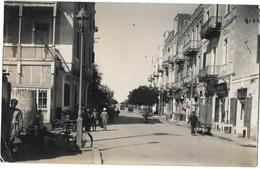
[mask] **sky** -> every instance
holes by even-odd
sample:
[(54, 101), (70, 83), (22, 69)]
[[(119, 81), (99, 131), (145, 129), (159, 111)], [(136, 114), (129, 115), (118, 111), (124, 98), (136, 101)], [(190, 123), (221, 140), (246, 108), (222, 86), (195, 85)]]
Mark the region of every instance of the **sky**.
[(149, 85), (147, 80), (152, 70), (152, 57), (158, 54), (158, 47), (163, 44), (163, 35), (165, 31), (171, 31), (173, 28), (173, 20), (177, 13), (192, 13), (199, 4), (160, 4), (138, 3), (100, 3), (96, 2), (96, 24), (98, 27), (98, 31), (95, 36), (97, 42), (95, 45), (95, 61), (98, 66), (100, 71), (102, 74), (102, 84), (108, 85), (114, 92), (114, 97), (117, 101), (121, 102), (126, 99), (130, 91), (141, 85)]

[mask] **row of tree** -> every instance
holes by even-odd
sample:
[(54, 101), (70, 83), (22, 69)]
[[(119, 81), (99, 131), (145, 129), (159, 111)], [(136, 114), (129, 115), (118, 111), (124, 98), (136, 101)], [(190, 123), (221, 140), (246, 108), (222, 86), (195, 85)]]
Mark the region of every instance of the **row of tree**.
[(90, 85), (88, 89), (88, 101), (89, 107), (91, 107), (95, 108), (99, 111), (100, 111), (105, 107), (109, 109), (113, 108), (113, 105), (118, 103), (114, 98), (114, 93), (107, 85), (103, 85), (101, 84), (102, 78), (102, 73), (99, 71), (98, 66), (99, 65), (95, 65), (93, 71), (93, 81)]
[(151, 106), (158, 102), (158, 92), (155, 88), (151, 88), (147, 86), (139, 86), (139, 87), (129, 92), (127, 103), (127, 104), (138, 105), (142, 105)]

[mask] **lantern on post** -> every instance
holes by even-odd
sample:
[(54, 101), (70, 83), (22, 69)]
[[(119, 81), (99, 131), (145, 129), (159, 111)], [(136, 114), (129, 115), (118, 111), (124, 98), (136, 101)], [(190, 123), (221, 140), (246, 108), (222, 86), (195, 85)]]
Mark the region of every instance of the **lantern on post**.
[(86, 12), (84, 8), (81, 8), (81, 9), (78, 13), (76, 17), (76, 18), (78, 22), (80, 37), (80, 76), (79, 81), (80, 79), (79, 86), (79, 105), (78, 109), (77, 126), (77, 135), (76, 142), (79, 148), (82, 148), (82, 115), (81, 117), (82, 113), (82, 76), (83, 56), (84, 48), (83, 50), (84, 44), (84, 36), (83, 38), (84, 32), (84, 28), (85, 22), (88, 18)]

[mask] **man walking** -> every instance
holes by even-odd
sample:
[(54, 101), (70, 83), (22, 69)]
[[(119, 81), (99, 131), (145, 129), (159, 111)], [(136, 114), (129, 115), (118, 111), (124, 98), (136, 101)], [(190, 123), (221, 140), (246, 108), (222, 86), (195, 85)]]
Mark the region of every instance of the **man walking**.
[(93, 132), (94, 131), (96, 131), (96, 127), (98, 124), (98, 113), (94, 107), (91, 117), (92, 125)]
[(105, 130), (107, 130), (108, 116), (108, 112), (107, 114), (106, 108), (103, 108), (103, 110), (100, 116), (102, 120), (103, 128)]
[(188, 121), (188, 125), (190, 122), (191, 126), (191, 134), (194, 135), (195, 133), (195, 128), (198, 122), (198, 119), (196, 115), (195, 111), (193, 111)]

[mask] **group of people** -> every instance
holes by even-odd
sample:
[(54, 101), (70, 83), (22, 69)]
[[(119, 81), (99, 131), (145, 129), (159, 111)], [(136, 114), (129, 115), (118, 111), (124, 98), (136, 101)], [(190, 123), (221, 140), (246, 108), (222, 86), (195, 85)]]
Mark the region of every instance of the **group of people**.
[(103, 108), (103, 111), (100, 113), (94, 108), (92, 112), (87, 108), (86, 110), (83, 106), (82, 119), (83, 117), (83, 128), (85, 128), (85, 131), (91, 131), (92, 128), (92, 131), (96, 131), (96, 127), (99, 126), (101, 127), (105, 130), (107, 130), (107, 125), (109, 121), (109, 118), (108, 113), (106, 108)]

